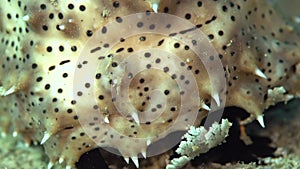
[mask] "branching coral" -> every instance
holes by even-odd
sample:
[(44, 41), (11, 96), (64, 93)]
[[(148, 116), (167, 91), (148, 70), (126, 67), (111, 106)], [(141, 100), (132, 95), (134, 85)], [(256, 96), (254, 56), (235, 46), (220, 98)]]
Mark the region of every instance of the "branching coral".
[(213, 123), (211, 127), (207, 131), (204, 127), (200, 127), (196, 128), (193, 126), (191, 126), (187, 133), (183, 136), (183, 139), (187, 139), (185, 140), (180, 142), (179, 148), (175, 151), (182, 156), (181, 157), (170, 160), (172, 161), (166, 167), (166, 169), (179, 169), (182, 167), (191, 160), (203, 153), (205, 153), (210, 150), (210, 149), (219, 145), (224, 142), (225, 139), (228, 135), (229, 129), (232, 124), (227, 120), (226, 119), (222, 119), (221, 124), (216, 123), (218, 122)]

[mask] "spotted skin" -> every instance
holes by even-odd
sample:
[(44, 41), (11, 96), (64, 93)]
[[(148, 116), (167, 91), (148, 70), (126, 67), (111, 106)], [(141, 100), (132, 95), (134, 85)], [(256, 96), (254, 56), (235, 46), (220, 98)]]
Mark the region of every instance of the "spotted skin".
[[(229, 1), (225, 3), (221, 3), (217, 1), (179, 1), (175, 4), (174, 1), (162, 1), (160, 10), (169, 13), (184, 17), (196, 25), (201, 24), (201, 30), (207, 34), (218, 51), (224, 67), (228, 73), (228, 89), (227, 106), (236, 106), (244, 108), (249, 113), (258, 115), (262, 113), (264, 109), (268, 107), (265, 103), (267, 90), (279, 86), (284, 86), (288, 93), (299, 96), (299, 88), (294, 85), (300, 83), (295, 79), (299, 79), (299, 72), (295, 72), (293, 67), (299, 63), (299, 39), (292, 27), (285, 24), (279, 17), (272, 8), (266, 6), (263, 2), (253, 1)], [(258, 67), (266, 76), (266, 79), (256, 75), (255, 71)], [(213, 22), (210, 18), (214, 18)]]
[[(125, 15), (152, 10), (148, 2), (127, 0), (121, 1), (78, 1), (74, 2), (62, 1), (31, 1), (27, 0), (21, 1), (3, 0), (0, 7), (0, 87), (0, 117), (2, 132), (7, 133), (12, 132), (22, 134), (28, 144), (32, 141), (37, 143), (43, 141), (43, 137), (49, 133), (49, 137), (43, 145), (51, 163), (55, 163), (61, 158), (64, 165), (72, 167), (82, 154), (98, 146), (107, 146), (109, 142), (123, 154), (129, 157), (135, 156), (146, 149), (147, 145), (141, 143), (133, 149), (126, 151), (126, 146), (130, 146), (131, 142), (125, 142), (109, 133), (103, 120), (82, 115), (89, 112), (85, 109), (76, 112), (78, 102), (74, 99), (74, 95), (71, 85), (74, 78), (74, 71), (78, 66), (77, 60), (83, 47), (89, 38), (100, 28), (111, 21), (120, 21)], [(227, 80), (227, 99), (226, 106), (236, 106), (244, 109), (251, 115), (245, 122), (250, 122), (258, 116), (271, 105), (296, 97), (300, 97), (300, 58), (299, 37), (291, 26), (285, 24), (271, 7), (259, 0), (222, 1), (218, 0), (204, 1), (189, 0), (183, 1), (161, 0), (157, 11), (178, 16), (191, 22), (206, 35), (217, 51), (224, 67)], [(178, 112), (171, 107), (181, 101), (176, 99), (179, 91), (173, 79), (181, 76), (151, 70), (150, 72), (142, 72), (133, 78), (129, 93), (135, 99), (131, 99), (131, 103), (139, 110), (157, 108), (163, 106), (168, 110)], [(112, 54), (121, 58), (146, 46), (156, 48), (182, 56), (183, 61), (187, 55), (193, 55), (192, 51), (183, 44), (171, 38), (154, 35), (144, 35), (144, 39), (139, 36), (129, 38), (110, 49)], [(151, 124), (147, 123), (138, 126), (132, 118), (125, 120), (114, 113), (108, 117), (111, 126), (117, 128), (126, 136), (144, 137), (151, 136), (164, 130), (177, 116), (166, 113), (159, 119)], [(208, 105), (212, 97), (211, 93), (212, 89), (204, 65), (198, 61), (191, 63), (185, 63), (186, 67), (191, 69), (197, 81), (202, 100)], [(88, 107), (104, 109), (111, 104), (111, 97), (102, 85), (105, 74), (100, 75), (96, 73), (94, 78), (98, 81), (94, 84), (88, 84), (84, 87), (93, 85), (100, 86), (96, 92), (98, 107)], [(158, 85), (164, 91), (168, 90), (170, 102), (166, 104), (162, 102), (157, 102), (154, 107), (147, 99), (147, 91)], [(286, 91), (283, 96), (289, 95), (292, 97), (283, 97), (273, 100), (267, 91), (282, 86)], [(115, 108), (110, 106), (106, 111), (111, 112), (117, 112)], [(185, 126), (178, 126), (177, 130), (182, 130)], [(91, 137), (86, 133), (95, 132)], [(169, 83), (159, 83), (163, 79)], [(171, 69), (165, 64), (165, 70)], [(86, 93), (75, 93), (80, 96)], [(114, 64), (108, 68), (113, 70)], [(204, 117), (200, 116), (198, 123)], [(151, 76), (158, 74), (155, 78)]]
[[(117, 147), (121, 155), (125, 157), (135, 157), (137, 154), (146, 152), (147, 142), (154, 142), (160, 139), (174, 131), (181, 130), (185, 130), (189, 125), (193, 125), (195, 119), (198, 112), (204, 116), (203, 109), (201, 109), (202, 103), (206, 100), (210, 100), (211, 89), (205, 85), (198, 86), (204, 92), (200, 93), (207, 96), (195, 96), (197, 89), (197, 81), (210, 82), (204, 66), (191, 47), (174, 38), (169, 32), (174, 33), (191, 27), (178, 25), (165, 16), (160, 16), (160, 21), (166, 21), (166, 23), (158, 25), (153, 18), (158, 17), (157, 15), (149, 13), (143, 13), (136, 16), (122, 17), (122, 21), (116, 20), (118, 22), (101, 28), (95, 34), (95, 38), (91, 38), (80, 55), (76, 72), (76, 78), (74, 91), (77, 96), (79, 113), (83, 109), (89, 112), (89, 117), (83, 120), (78, 119), (84, 124), (96, 117), (98, 119), (104, 119), (105, 124), (100, 127), (109, 140), (101, 138), (94, 141), (102, 147)], [(87, 128), (86, 131), (91, 137), (98, 138), (93, 128)], [(95, 98), (98, 100), (97, 102), (85, 103), (89, 98)], [(90, 71), (95, 74), (92, 79), (86, 76)], [(112, 39), (104, 42), (100, 39), (106, 39), (109, 37)], [(136, 145), (128, 144), (130, 140), (134, 141)], [(125, 146), (118, 146), (121, 140)], [(94, 83), (95, 89), (89, 85)], [(104, 113), (100, 114), (98, 108), (103, 112)], [(92, 113), (95, 106), (97, 110)], [(200, 47), (202, 42), (198, 41)], [(207, 59), (212, 63), (215, 61)], [(118, 36), (114, 33), (118, 31)], [(193, 113), (195, 117), (190, 117)], [(124, 137), (129, 137), (127, 141)], [(134, 47), (130, 44), (136, 44)], [(111, 49), (107, 50), (110, 45)], [(134, 32), (133, 36), (130, 32)], [(126, 29), (128, 26), (130, 30)], [(168, 33), (163, 34), (164, 31)], [(113, 128), (119, 132), (114, 131)]]

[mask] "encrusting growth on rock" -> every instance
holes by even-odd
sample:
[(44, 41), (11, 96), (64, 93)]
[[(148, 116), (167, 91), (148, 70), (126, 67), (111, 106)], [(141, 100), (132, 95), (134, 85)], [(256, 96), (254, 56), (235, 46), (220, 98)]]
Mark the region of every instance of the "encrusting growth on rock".
[[(239, 107), (247, 111), (250, 117), (240, 123), (247, 124), (257, 119), (264, 128), (263, 111), (270, 106), (280, 102), (284, 102), (300, 96), (300, 56), (299, 37), (293, 28), (285, 23), (264, 0), (234, 0), (230, 1), (216, 0), (178, 0), (142, 1), (124, 0), (120, 1), (106, 0), (67, 1), (29, 0), (20, 1), (2, 0), (0, 8), (0, 119), (2, 135), (9, 133), (21, 134), (29, 145), (32, 142), (42, 144), (49, 159), (48, 169), (57, 162), (72, 169), (82, 154), (97, 147), (111, 146), (119, 151), (127, 162), (131, 159), (138, 166), (138, 157), (146, 154), (148, 146), (159, 139), (158, 135), (176, 124), (176, 117), (182, 114), (186, 121), (168, 131), (188, 130), (191, 119), (196, 120), (195, 125), (199, 125), (201, 121), (214, 106), (222, 105)], [(167, 37), (161, 34), (145, 33), (126, 37), (113, 41), (123, 31), (124, 33), (147, 26), (148, 30), (157, 30), (160, 25), (151, 25), (149, 20), (135, 23), (128, 23), (125, 16), (138, 13), (149, 14), (150, 12), (165, 13), (176, 16), (194, 25), (192, 28), (170, 33)], [(183, 34), (197, 31), (202, 32), (209, 44), (203, 44), (203, 48), (212, 45), (216, 51), (215, 55), (206, 56), (211, 64), (220, 59), (223, 66), (211, 69), (226, 74), (226, 89), (221, 87), (217, 80), (212, 83), (207, 64), (202, 63), (197, 56), (197, 52), (192, 50), (193, 45), (189, 45), (177, 38)], [(89, 72), (86, 68), (96, 63), (89, 62), (89, 57), (97, 54), (99, 65), (94, 72)], [(85, 45), (100, 36), (112, 35), (96, 42), (103, 45), (91, 49)], [(134, 142), (125, 141), (122, 135), (132, 138), (146, 138), (146, 140)], [(129, 55), (142, 56), (135, 58), (133, 62), (124, 67), (127, 63), (123, 62)], [(200, 97), (193, 100), (186, 96), (184, 92), (199, 93)], [(132, 74), (124, 74), (130, 70), (142, 67), (148, 70)], [(127, 84), (129, 97), (125, 99), (123, 91)], [(166, 24), (164, 28), (176, 29), (181, 27)], [(87, 71), (84, 76), (75, 76), (77, 71)], [(186, 87), (183, 92), (181, 86), (194, 86), (194, 81), (198, 88)], [(193, 106), (180, 108), (182, 102)], [(109, 23), (120, 24), (120, 27), (110, 27)], [(118, 105), (114, 99), (126, 100)], [(222, 98), (221, 92), (226, 93), (226, 102)], [(189, 71), (189, 75), (183, 74), (180, 70)], [(183, 61), (178, 63), (174, 56), (179, 58)], [(78, 82), (81, 86), (76, 86), (73, 82)], [(195, 114), (191, 115), (192, 110), (197, 110)], [(181, 109), (188, 110), (180, 114)], [(153, 121), (144, 121), (149, 118)]]

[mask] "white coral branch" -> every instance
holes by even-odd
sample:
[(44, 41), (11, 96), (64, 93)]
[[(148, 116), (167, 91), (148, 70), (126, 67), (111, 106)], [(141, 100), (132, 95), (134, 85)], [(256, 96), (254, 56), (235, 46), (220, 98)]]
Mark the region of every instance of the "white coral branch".
[(210, 127), (208, 131), (203, 127), (202, 126), (197, 128), (193, 126), (191, 126), (187, 133), (182, 138), (186, 140), (181, 141), (179, 147), (176, 151), (177, 153), (181, 155), (181, 157), (179, 158), (172, 159), (170, 163), (166, 167), (166, 169), (177, 169), (181, 168), (191, 160), (198, 156), (202, 153), (205, 153), (215, 146), (219, 145), (225, 141), (225, 139), (228, 135), (229, 129), (232, 124), (226, 119), (222, 119), (221, 124), (219, 124), (216, 122)]
[(285, 104), (290, 100), (294, 98), (294, 96), (290, 94), (285, 93), (287, 92), (285, 88), (282, 86), (279, 87), (275, 87), (272, 89), (268, 89), (268, 93), (267, 96), (268, 96), (266, 101), (267, 105), (267, 107), (274, 105), (276, 104), (274, 103), (282, 102), (283, 100)]

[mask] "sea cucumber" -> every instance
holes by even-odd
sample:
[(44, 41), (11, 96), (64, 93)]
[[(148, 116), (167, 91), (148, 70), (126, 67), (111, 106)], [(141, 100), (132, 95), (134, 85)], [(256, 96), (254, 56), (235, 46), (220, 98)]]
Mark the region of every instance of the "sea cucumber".
[[(104, 129), (110, 125), (117, 129), (127, 136), (136, 137), (142, 137), (155, 136), (165, 130), (174, 119), (170, 112), (177, 112), (181, 102), (178, 96), (179, 89), (174, 78), (181, 78), (179, 74), (172, 77), (161, 73), (155, 69), (144, 72), (133, 78), (130, 88), (132, 105), (142, 110), (143, 106), (152, 108), (152, 102), (147, 101), (147, 91), (156, 86), (169, 97), (168, 104), (157, 98), (157, 107), (164, 105), (168, 111), (155, 122), (150, 124), (146, 121), (139, 121), (136, 114), (129, 113), (130, 117), (126, 120), (120, 116), (113, 106), (111, 94), (104, 90), (115, 83), (108, 78), (110, 74), (100, 74), (96, 73), (91, 76), (96, 80), (100, 80), (92, 84), (85, 84), (82, 89), (88, 88), (92, 85), (99, 87), (96, 98), (98, 105), (91, 105), (96, 109), (101, 109), (104, 113), (99, 118), (88, 115), (86, 111), (91, 108), (90, 102), (80, 103), (74, 97), (80, 96), (88, 98), (86, 93), (73, 89), (73, 82), (79, 77), (74, 77), (75, 69), (79, 67), (89, 66), (88, 62), (77, 64), (81, 52), (87, 42), (100, 28), (105, 30), (103, 26), (111, 22), (117, 22), (129, 14), (153, 12), (151, 2), (127, 0), (121, 1), (102, 0), (94, 1), (59, 1), (51, 0), (31, 1), (27, 0), (21, 1), (6, 0), (0, 3), (0, 55), (1, 59), (0, 76), (0, 120), (3, 133), (22, 134), (27, 143), (42, 143), (49, 158), (49, 169), (55, 162), (64, 163), (68, 168), (72, 167), (82, 154), (98, 146), (94, 140), (105, 146), (110, 145), (119, 150), (127, 161), (130, 157), (137, 164), (138, 153), (145, 154), (147, 146), (153, 141), (137, 143), (135, 147), (129, 150), (125, 147), (133, 144), (115, 136)], [(234, 106), (242, 108), (249, 113), (249, 117), (240, 123), (245, 124), (257, 119), (263, 127), (263, 111), (271, 105), (300, 96), (300, 57), (299, 36), (291, 26), (286, 24), (265, 1), (257, 0), (234, 0), (230, 1), (216, 0), (161, 0), (157, 6), (159, 12), (171, 14), (184, 19), (195, 25), (195, 29), (204, 33), (219, 54), (211, 59), (220, 59), (223, 65), (223, 70), (227, 80), (226, 99), (226, 106)], [(150, 48), (157, 48), (182, 57), (184, 67), (193, 73), (197, 81), (201, 97), (197, 103), (201, 114), (196, 123), (200, 123), (210, 106), (210, 100), (214, 100), (218, 104), (219, 95), (212, 95), (214, 90), (205, 69), (205, 65), (198, 60), (189, 60), (187, 56), (193, 56), (189, 46), (169, 37), (162, 39), (159, 35), (145, 34), (143, 38), (139, 35), (121, 40), (111, 51), (112, 56), (117, 53), (126, 54), (141, 50), (146, 46)], [(113, 62), (99, 68), (104, 72), (118, 66)], [(176, 130), (184, 130), (186, 126), (177, 126)], [(104, 44), (110, 39), (103, 39)], [(90, 132), (97, 132), (90, 137)]]

